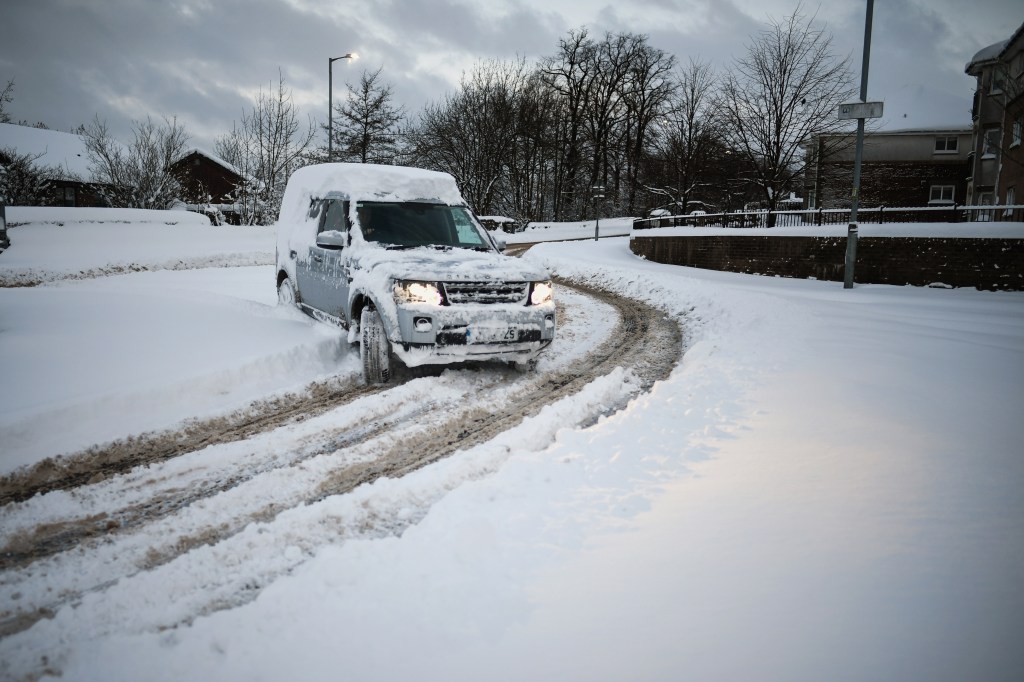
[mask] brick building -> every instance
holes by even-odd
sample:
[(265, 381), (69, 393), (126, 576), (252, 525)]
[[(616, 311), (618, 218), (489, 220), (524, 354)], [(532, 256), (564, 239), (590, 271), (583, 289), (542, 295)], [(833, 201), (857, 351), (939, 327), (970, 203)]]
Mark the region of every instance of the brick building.
[[(862, 207), (909, 207), (962, 204), (967, 202), (970, 148), (973, 130), (969, 127), (914, 129), (866, 133), (862, 155), (860, 203)], [(856, 133), (836, 133), (815, 136), (806, 150), (811, 156), (804, 177), (807, 208), (848, 208), (851, 204)]]
[[(976, 78), (976, 88), (973, 107), (973, 132), (969, 202), (980, 205), (1019, 205), (1024, 203), (1024, 146), (1021, 141), (1024, 123), (1024, 23), (1010, 38), (980, 50), (965, 67), (966, 73)], [(1024, 211), (1017, 211), (1013, 218), (1024, 221)]]

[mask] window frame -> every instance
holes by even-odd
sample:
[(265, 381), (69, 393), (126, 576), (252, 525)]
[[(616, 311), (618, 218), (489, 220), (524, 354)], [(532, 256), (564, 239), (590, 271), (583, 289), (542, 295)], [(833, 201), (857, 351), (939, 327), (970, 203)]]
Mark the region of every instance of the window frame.
[[(932, 184), (929, 188), (929, 198), (928, 205), (955, 205), (955, 200), (956, 186), (953, 184)], [(948, 190), (949, 197), (945, 198), (946, 190)], [(936, 197), (936, 190), (938, 190), (938, 197)]]
[[(938, 154), (955, 154), (959, 152), (959, 138), (955, 135), (940, 136), (942, 135), (934, 137), (934, 144), (933, 153)], [(950, 142), (952, 142), (952, 147), (950, 147)]]
[(1000, 144), (1002, 133), (1001, 127), (991, 127), (983, 131), (981, 148), (982, 154), (981, 159), (992, 159), (998, 157), (1000, 149)]

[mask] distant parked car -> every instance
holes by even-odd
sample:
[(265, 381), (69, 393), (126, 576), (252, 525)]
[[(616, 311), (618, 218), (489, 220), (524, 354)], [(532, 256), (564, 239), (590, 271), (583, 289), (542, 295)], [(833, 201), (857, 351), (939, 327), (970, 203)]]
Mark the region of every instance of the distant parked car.
[(0, 254), (10, 246), (10, 241), (7, 233), (6, 220), (6, 207), (2, 204), (0, 204)]
[(410, 366), (455, 363), (468, 360), (495, 360), (513, 363), (524, 370), (534, 367), (539, 353), (552, 342), (555, 334), (555, 308), (550, 274), (540, 267), (501, 254), (497, 241), (477, 221), (461, 196), (454, 178), (447, 173), (394, 166), (337, 163), (308, 166), (296, 171), (288, 181), (278, 222), (277, 285), (280, 303), (297, 306), (317, 319), (351, 329), (350, 339), (358, 340), (366, 383), (387, 383), (392, 373), (393, 359)]
[(507, 233), (514, 233), (519, 232), (525, 229), (525, 225), (521, 225), (511, 218), (503, 216), (478, 216), (478, 220), (488, 231), (495, 231), (499, 229)]

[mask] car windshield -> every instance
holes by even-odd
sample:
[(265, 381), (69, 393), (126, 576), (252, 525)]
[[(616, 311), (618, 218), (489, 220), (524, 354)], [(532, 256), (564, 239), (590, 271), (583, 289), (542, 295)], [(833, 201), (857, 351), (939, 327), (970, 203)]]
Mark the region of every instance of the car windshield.
[(358, 202), (357, 207), (357, 223), (365, 239), (391, 248), (436, 247), (451, 247), (486, 250), (492, 250), (489, 240), (478, 226), (466, 207), (420, 202)]

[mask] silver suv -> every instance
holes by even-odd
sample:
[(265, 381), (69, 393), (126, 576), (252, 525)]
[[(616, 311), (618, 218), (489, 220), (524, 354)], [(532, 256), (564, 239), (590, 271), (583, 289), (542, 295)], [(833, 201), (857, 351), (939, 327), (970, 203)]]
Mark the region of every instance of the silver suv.
[(289, 179), (277, 226), (277, 286), (280, 303), (298, 306), (318, 319), (350, 329), (349, 341), (359, 341), (364, 377), (368, 383), (386, 383), (391, 377), (394, 358), (409, 366), (483, 359), (507, 361), (527, 370), (535, 366), (539, 352), (553, 341), (555, 330), (553, 291), (549, 273), (520, 260), (507, 257), (467, 207), (453, 178), (446, 173), (403, 167), (362, 164), (323, 164), (299, 169)]

